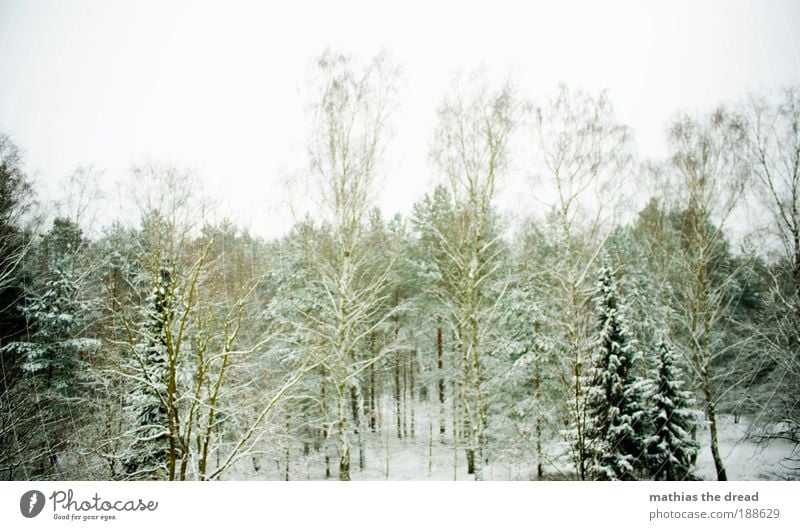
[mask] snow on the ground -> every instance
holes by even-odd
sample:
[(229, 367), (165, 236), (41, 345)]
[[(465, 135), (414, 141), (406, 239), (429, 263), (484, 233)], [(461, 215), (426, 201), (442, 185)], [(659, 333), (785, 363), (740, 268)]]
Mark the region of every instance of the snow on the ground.
[[(454, 449), (449, 429), (444, 444), (439, 440), (437, 410), (420, 404), (415, 421), (415, 436), (398, 439), (391, 410), (385, 411), (385, 432), (368, 432), (364, 437), (364, 471), (359, 469), (359, 450), (356, 438), (352, 439), (351, 476), (352, 480), (474, 480), (474, 476), (468, 474), (464, 448)], [(718, 420), (720, 452), (730, 480), (775, 480), (787, 477), (787, 471), (781, 464), (783, 459), (791, 453), (791, 446), (788, 442), (777, 440), (765, 446), (756, 444), (745, 437), (747, 424), (743, 417), (737, 425), (732, 415), (719, 415)], [(258, 459), (258, 471), (254, 469), (252, 458), (243, 459), (225, 478), (236, 480), (285, 480), (285, 464), (284, 449), (275, 449), (274, 457), (263, 456)], [(289, 473), (290, 480), (325, 480), (324, 455), (312, 451), (308, 456), (301, 455), (298, 447), (293, 447)], [(535, 480), (535, 462), (531, 461), (496, 461), (485, 467), (484, 479), (489, 480)], [(545, 466), (545, 480), (574, 478), (567, 449), (561, 440), (551, 440), (546, 449), (549, 461)], [(709, 431), (707, 426), (700, 429), (699, 438), (702, 444), (698, 455), (696, 473), (702, 480), (716, 480), (716, 474), (709, 446)], [(338, 459), (333, 438), (329, 448), (331, 481), (338, 478)], [(432, 426), (433, 442), (428, 439)]]
[[(787, 477), (787, 469), (782, 466), (782, 461), (791, 453), (792, 447), (788, 441), (776, 440), (766, 445), (757, 444), (746, 438), (748, 424), (746, 418), (740, 418), (740, 423), (735, 423), (733, 415), (719, 415), (717, 419), (720, 454), (729, 480), (779, 480)], [(697, 475), (704, 480), (716, 480), (716, 473), (710, 448), (710, 431), (705, 427), (701, 441), (702, 445), (697, 460)]]

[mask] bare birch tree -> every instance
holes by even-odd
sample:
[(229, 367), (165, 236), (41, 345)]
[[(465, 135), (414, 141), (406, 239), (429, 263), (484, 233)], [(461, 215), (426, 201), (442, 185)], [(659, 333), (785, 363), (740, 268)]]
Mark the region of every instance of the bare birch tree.
[(760, 334), (765, 340), (766, 351), (771, 352), (775, 364), (773, 380), (775, 384), (757, 419), (757, 423), (762, 429), (761, 435), (767, 439), (780, 438), (788, 440), (796, 446), (793, 455), (795, 471), (800, 457), (800, 400), (798, 400), (800, 375), (800, 88), (794, 86), (784, 91), (780, 99), (752, 98), (746, 107), (751, 164), (756, 178), (756, 195), (771, 215), (770, 231), (780, 243), (780, 252), (776, 266), (772, 270), (768, 324)]
[(587, 478), (584, 464), (587, 456), (584, 376), (590, 349), (590, 313), (585, 309), (591, 295), (594, 268), (615, 214), (619, 196), (615, 194), (615, 186), (622, 182), (631, 161), (630, 134), (628, 128), (617, 121), (610, 101), (604, 92), (594, 96), (580, 90), (572, 91), (562, 84), (556, 95), (545, 104), (535, 109), (532, 125), (538, 165), (536, 178), (555, 197), (550, 199), (542, 189), (536, 196), (548, 209), (548, 220), (556, 246), (553, 263), (544, 262), (538, 267), (547, 296), (558, 301), (561, 309), (554, 319), (554, 334), (561, 351), (559, 377), (567, 399), (568, 434), (573, 450), (573, 459), (580, 480)]
[[(299, 324), (309, 333), (317, 338), (321, 347), (308, 351), (323, 367), (324, 385), (332, 390), (335, 403), (335, 427), (338, 438), (339, 480), (350, 480), (352, 430), (363, 431), (363, 398), (359, 376), (387, 353), (387, 348), (367, 353), (362, 346), (366, 339), (391, 316), (384, 311), (385, 291), (391, 266), (381, 271), (374, 271), (375, 258), (381, 250), (369, 246), (365, 237), (365, 225), (375, 189), (380, 163), (387, 138), (389, 113), (393, 110), (397, 70), (384, 55), (378, 55), (360, 70), (351, 58), (328, 50), (316, 62), (313, 100), (310, 108), (313, 122), (308, 143), (310, 171), (319, 213), (330, 230), (330, 238), (318, 237), (306, 239), (310, 269), (314, 271), (314, 281), (325, 299), (318, 314), (305, 314), (305, 322)], [(358, 419), (352, 420), (348, 409), (354, 400)]]
[(459, 342), (463, 390), (464, 427), (468, 465), (478, 481), (483, 479), (483, 466), (486, 455), (486, 436), (487, 412), (483, 386), (485, 377), (482, 356), (486, 355), (488, 327), (485, 320), (487, 313), (493, 311), (499, 301), (487, 298), (489, 286), (498, 268), (499, 238), (496, 230), (493, 206), (500, 180), (508, 169), (510, 137), (518, 126), (523, 108), (510, 84), (506, 83), (497, 89), (492, 89), (481, 75), (473, 74), (460, 86), (456, 85), (455, 94), (443, 101), (438, 112), (438, 122), (432, 154), (435, 162), (449, 183), (456, 210), (454, 221), (456, 225), (449, 234), (437, 234), (449, 264), (440, 271), (445, 275), (449, 275), (440, 294)]
[(721, 329), (730, 322), (733, 300), (727, 291), (734, 280), (736, 272), (719, 266), (727, 250), (724, 230), (733, 211), (743, 194), (749, 175), (746, 153), (745, 130), (740, 118), (721, 108), (709, 115), (697, 118), (681, 115), (675, 119), (669, 131), (671, 163), (674, 170), (672, 193), (683, 209), (682, 252), (673, 256), (682, 278), (674, 287), (672, 305), (675, 311), (679, 333), (686, 337), (687, 356), (703, 398), (704, 410), (710, 431), (710, 445), (718, 480), (727, 480), (727, 474), (719, 450), (716, 404), (719, 396), (714, 384), (716, 361), (732, 347), (720, 340)]

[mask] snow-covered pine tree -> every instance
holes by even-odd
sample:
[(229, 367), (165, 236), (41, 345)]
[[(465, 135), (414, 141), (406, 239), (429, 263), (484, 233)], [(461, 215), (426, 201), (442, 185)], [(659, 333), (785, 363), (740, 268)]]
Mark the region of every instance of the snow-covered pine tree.
[(73, 397), (76, 392), (75, 378), (80, 364), (79, 354), (85, 341), (76, 337), (89, 310), (88, 304), (81, 299), (77, 268), (79, 255), (84, 245), (83, 235), (79, 227), (67, 219), (56, 218), (51, 229), (43, 237), (38, 250), (41, 261), (43, 282), (22, 308), (32, 334), (30, 343), (19, 343), (18, 348), (24, 349), (26, 358), (23, 370), (38, 377), (46, 383), (45, 390), (63, 398)]
[(76, 299), (77, 287), (73, 271), (62, 262), (55, 264), (50, 278), (45, 284), (43, 293), (32, 297), (31, 303), (23, 307), (23, 312), (33, 325), (34, 332), (30, 343), (19, 343), (19, 347), (25, 350), (26, 360), (22, 369), (33, 376), (41, 376), (46, 384), (46, 390), (64, 398), (74, 396), (76, 392), (75, 380), (80, 364), (78, 343), (73, 336), (79, 316), (80, 308)]
[[(440, 442), (444, 445), (446, 434), (451, 431), (452, 420), (447, 419), (446, 393), (456, 379), (457, 360), (448, 354), (454, 349), (450, 343), (451, 335), (448, 331), (448, 305), (444, 302), (446, 293), (454, 288), (450, 283), (455, 276), (452, 272), (452, 261), (448, 253), (448, 241), (454, 240), (458, 225), (456, 221), (453, 200), (449, 189), (440, 183), (431, 194), (426, 194), (423, 199), (414, 204), (413, 213), (410, 219), (415, 235), (413, 243), (409, 248), (411, 267), (419, 289), (416, 303), (422, 305), (424, 313), (430, 315), (429, 324), (431, 328), (429, 342), (435, 344), (435, 358), (431, 360), (435, 369), (422, 374), (423, 379), (431, 375), (438, 403), (438, 421)], [(424, 351), (425, 347), (424, 343), (418, 346)]]
[(167, 439), (169, 435), (166, 390), (168, 380), (167, 331), (166, 327), (170, 321), (172, 282), (168, 268), (162, 267), (157, 275), (155, 283), (146, 305), (143, 334), (145, 341), (139, 346), (138, 359), (134, 360), (139, 372), (139, 383), (130, 396), (127, 407), (133, 426), (131, 433), (131, 443), (123, 463), (126, 474), (133, 479), (166, 479), (166, 455), (168, 448)]
[(496, 348), (492, 370), (503, 377), (494, 377), (488, 381), (487, 387), (496, 398), (489, 406), (492, 437), (506, 454), (520, 453), (522, 459), (534, 458), (536, 479), (541, 479), (544, 474), (544, 464), (547, 459), (545, 440), (551, 420), (545, 400), (552, 390), (547, 383), (553, 379), (550, 372), (550, 345), (543, 328), (545, 324), (545, 313), (536, 301), (534, 291), (526, 284), (511, 286), (500, 302)]
[(594, 362), (589, 375), (589, 386), (587, 392), (587, 458), (586, 467), (589, 477), (595, 480), (635, 480), (642, 475), (647, 437), (644, 383), (636, 374), (635, 366), (640, 357), (628, 332), (624, 320), (624, 306), (611, 269), (604, 265), (600, 272), (598, 286), (595, 298), (599, 333), (593, 358)]
[(690, 480), (694, 478), (692, 470), (698, 446), (691, 433), (697, 422), (699, 411), (692, 409), (693, 401), (690, 393), (680, 389), (683, 385), (682, 373), (672, 349), (666, 340), (662, 336), (658, 349), (658, 360), (654, 386), (650, 398), (649, 415), (654, 434), (649, 441), (647, 455), (647, 466), (651, 477), (655, 480)]
[(42, 454), (47, 456), (33, 472), (33, 476), (51, 476), (70, 438), (69, 423), (81, 393), (79, 381), (86, 366), (82, 355), (98, 350), (100, 343), (96, 340), (80, 336), (92, 305), (83, 296), (77, 262), (84, 243), (81, 231), (73, 222), (62, 218), (56, 218), (50, 231), (43, 237), (37, 250), (42, 269), (41, 276), (44, 281), (35, 288), (20, 309), (28, 324), (28, 340), (9, 343), (3, 349), (5, 353), (13, 353), (23, 360), (22, 371), (30, 378), (31, 390), (35, 396), (38, 418), (43, 428), (41, 439), (36, 442)]

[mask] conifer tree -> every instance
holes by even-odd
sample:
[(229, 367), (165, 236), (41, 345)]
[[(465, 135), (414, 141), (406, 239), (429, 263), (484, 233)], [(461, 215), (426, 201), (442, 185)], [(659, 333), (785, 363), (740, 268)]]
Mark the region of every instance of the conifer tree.
[(84, 243), (81, 230), (69, 220), (56, 218), (51, 229), (43, 237), (37, 249), (37, 255), (40, 259), (42, 283), (35, 288), (20, 310), (26, 319), (28, 329), (26, 341), (15, 341), (4, 346), (3, 350), (14, 354), (23, 360), (21, 367), (23, 374), (29, 378), (30, 390), (34, 394), (43, 428), (37, 446), (45, 457), (33, 473), (47, 476), (56, 470), (60, 456), (67, 448), (70, 435), (70, 420), (81, 394), (80, 381), (85, 369), (84, 356), (99, 349), (99, 341), (80, 336), (89, 317), (90, 304), (83, 296), (77, 263)]
[(129, 452), (124, 460), (125, 471), (132, 478), (140, 479), (149, 478), (166, 478), (165, 472), (168, 430), (168, 413), (166, 399), (166, 389), (168, 377), (167, 340), (167, 326), (169, 322), (171, 283), (170, 271), (162, 267), (156, 279), (155, 285), (148, 299), (144, 324), (145, 342), (141, 345), (138, 362), (142, 380), (132, 394), (127, 406), (134, 420), (134, 434)]
[(636, 375), (635, 368), (641, 355), (635, 350), (624, 321), (624, 308), (611, 270), (607, 265), (601, 268), (596, 298), (599, 336), (597, 340), (593, 367), (590, 372), (587, 396), (588, 455), (586, 465), (589, 477), (595, 480), (634, 480), (639, 478), (644, 461), (646, 423), (643, 383)]
[(73, 340), (79, 309), (76, 299), (77, 288), (72, 271), (62, 263), (58, 263), (51, 273), (52, 277), (45, 284), (43, 293), (32, 297), (31, 302), (22, 309), (34, 328), (31, 343), (17, 343), (25, 350), (26, 358), (23, 368), (27, 373), (45, 378), (47, 389), (62, 397), (69, 397), (75, 394), (75, 379), (79, 366), (79, 343)]
[(647, 456), (649, 472), (654, 480), (684, 480), (693, 478), (692, 469), (698, 447), (697, 442), (692, 439), (691, 431), (696, 427), (698, 412), (692, 408), (693, 401), (690, 393), (680, 388), (683, 386), (682, 373), (670, 346), (663, 337), (658, 347), (658, 361), (654, 387), (650, 399), (649, 415), (654, 434), (649, 441)]

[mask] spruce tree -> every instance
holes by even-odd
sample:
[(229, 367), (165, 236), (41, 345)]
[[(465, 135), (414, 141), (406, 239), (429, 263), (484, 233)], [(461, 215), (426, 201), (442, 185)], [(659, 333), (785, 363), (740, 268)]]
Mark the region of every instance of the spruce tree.
[(98, 340), (82, 336), (86, 322), (90, 320), (91, 303), (87, 299), (80, 279), (79, 260), (85, 243), (80, 229), (71, 220), (56, 218), (51, 229), (43, 237), (36, 249), (34, 262), (41, 267), (40, 282), (31, 292), (21, 309), (28, 325), (27, 340), (11, 342), (3, 347), (3, 354), (13, 354), (22, 360), (21, 367), (23, 375), (27, 378), (27, 388), (35, 398), (37, 419), (43, 427), (38, 438), (32, 442), (45, 457), (32, 470), (33, 476), (50, 476), (57, 468), (58, 461), (68, 446), (74, 424), (72, 417), (83, 414), (76, 408), (81, 406), (82, 384), (87, 366), (86, 357), (100, 348)]
[(589, 375), (589, 387), (587, 393), (587, 430), (588, 440), (586, 468), (590, 477), (595, 480), (634, 480), (640, 477), (644, 462), (643, 456), (646, 440), (645, 411), (643, 383), (636, 375), (635, 370), (640, 355), (635, 349), (624, 322), (623, 305), (611, 269), (605, 266), (601, 269), (595, 301), (597, 309), (598, 337), (593, 358), (594, 364)]
[(124, 460), (125, 471), (131, 479), (165, 479), (167, 440), (169, 435), (167, 401), (166, 397), (169, 363), (167, 352), (167, 332), (166, 327), (170, 321), (170, 299), (172, 291), (170, 271), (162, 267), (157, 275), (155, 285), (147, 301), (143, 329), (145, 340), (139, 347), (137, 367), (140, 382), (131, 395), (127, 406), (133, 425), (130, 435), (131, 444)]
[(80, 305), (76, 298), (77, 287), (73, 271), (63, 263), (57, 263), (51, 273), (51, 277), (45, 284), (43, 294), (32, 296), (29, 304), (23, 307), (23, 312), (29, 319), (34, 330), (31, 343), (20, 343), (20, 348), (24, 350), (26, 357), (23, 370), (39, 378), (44, 383), (46, 391), (62, 398), (74, 396), (76, 392), (76, 379), (81, 363), (79, 355), (81, 342), (74, 337), (80, 315)]
[(691, 431), (696, 427), (699, 412), (692, 408), (693, 402), (690, 393), (680, 389), (683, 385), (682, 374), (672, 349), (663, 337), (658, 347), (658, 362), (655, 383), (650, 399), (649, 415), (654, 434), (649, 441), (647, 457), (649, 473), (653, 479), (670, 481), (693, 479), (692, 468), (698, 448), (697, 442), (692, 439)]
[(81, 229), (73, 222), (64, 218), (56, 218), (51, 229), (44, 235), (37, 250), (43, 281), (28, 298), (22, 309), (29, 327), (31, 341), (18, 346), (25, 354), (24, 371), (37, 377), (44, 392), (51, 394), (56, 399), (73, 397), (77, 394), (76, 379), (82, 369), (80, 353), (97, 347), (91, 340), (77, 337), (89, 317), (90, 304), (85, 298), (79, 280), (80, 255), (84, 250), (85, 243)]

